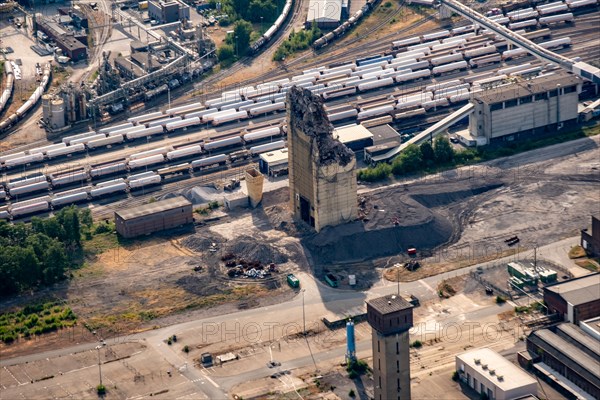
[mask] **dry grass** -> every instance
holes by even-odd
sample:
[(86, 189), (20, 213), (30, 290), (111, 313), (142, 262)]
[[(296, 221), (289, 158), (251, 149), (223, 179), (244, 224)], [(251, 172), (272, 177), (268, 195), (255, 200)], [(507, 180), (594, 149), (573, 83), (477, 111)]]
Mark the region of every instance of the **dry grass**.
[(577, 265), (592, 272), (596, 272), (600, 269), (599, 268), (598, 262), (595, 261), (590, 259), (582, 259), (584, 260), (579, 260), (575, 262)]
[(582, 246), (578, 245), (576, 245), (571, 248), (568, 254), (569, 258), (574, 259), (584, 257), (586, 256), (586, 253)]
[(474, 265), (513, 255), (518, 252), (522, 252), (527, 249), (525, 247), (507, 249), (499, 253), (494, 253), (484, 256), (476, 258), (471, 258), (467, 256), (456, 260), (452, 262), (436, 263), (426, 263), (420, 260), (420, 267), (415, 271), (409, 271), (401, 267), (399, 271), (396, 267), (391, 267), (384, 271), (383, 276), (386, 279), (393, 282), (410, 282), (447, 272)]

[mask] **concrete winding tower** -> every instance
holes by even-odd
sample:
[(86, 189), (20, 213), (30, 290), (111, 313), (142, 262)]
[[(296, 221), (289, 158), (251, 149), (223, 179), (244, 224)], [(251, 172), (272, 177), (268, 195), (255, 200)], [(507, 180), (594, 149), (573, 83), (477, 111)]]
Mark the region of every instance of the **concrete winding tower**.
[(333, 128), (327, 117), (321, 98), (304, 89), (292, 87), (288, 93), (287, 100), (290, 203), (294, 219), (306, 222), (318, 232), (325, 226), (334, 226), (357, 219), (357, 197), (356, 160), (353, 152), (332, 136)]
[(400, 296), (396, 295), (389, 295), (367, 301), (367, 319), (372, 329), (374, 400), (407, 400), (411, 399), (410, 384), (409, 330), (413, 325), (413, 318), (412, 305)]

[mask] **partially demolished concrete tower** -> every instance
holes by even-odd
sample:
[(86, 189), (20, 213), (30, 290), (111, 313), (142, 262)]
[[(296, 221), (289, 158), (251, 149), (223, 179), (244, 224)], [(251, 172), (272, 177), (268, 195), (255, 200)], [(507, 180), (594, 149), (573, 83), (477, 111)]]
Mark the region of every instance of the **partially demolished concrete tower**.
[(318, 233), (324, 226), (334, 226), (357, 219), (357, 194), (356, 161), (353, 151), (332, 137), (333, 127), (327, 117), (321, 98), (312, 94), (309, 90), (293, 87), (288, 92), (287, 101), (289, 168), (290, 202), (293, 215), (295, 219), (304, 221), (313, 227)]

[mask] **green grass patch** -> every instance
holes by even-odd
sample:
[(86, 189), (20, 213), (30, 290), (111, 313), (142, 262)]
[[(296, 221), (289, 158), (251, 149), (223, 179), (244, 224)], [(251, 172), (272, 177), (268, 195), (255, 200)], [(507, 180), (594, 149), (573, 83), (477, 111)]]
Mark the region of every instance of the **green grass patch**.
[(28, 338), (34, 335), (39, 335), (75, 325), (77, 320), (76, 316), (70, 308), (57, 301), (48, 301), (46, 302), (29, 305), (16, 311), (4, 313), (0, 314), (0, 340), (5, 343), (9, 344), (21, 338)]

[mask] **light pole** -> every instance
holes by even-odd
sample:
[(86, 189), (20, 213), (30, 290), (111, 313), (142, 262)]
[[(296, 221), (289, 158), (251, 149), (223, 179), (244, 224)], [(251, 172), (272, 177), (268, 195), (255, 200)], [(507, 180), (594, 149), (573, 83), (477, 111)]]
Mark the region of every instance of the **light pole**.
[(305, 289), (302, 289), (302, 307), (303, 325), (303, 334), (306, 338), (306, 333), (305, 316), (305, 303), (304, 299)]
[(97, 350), (98, 356), (99, 377), (99, 385), (101, 388), (102, 384), (102, 380), (101, 365), (100, 354), (100, 350), (102, 347), (103, 346), (99, 345), (94, 348)]

